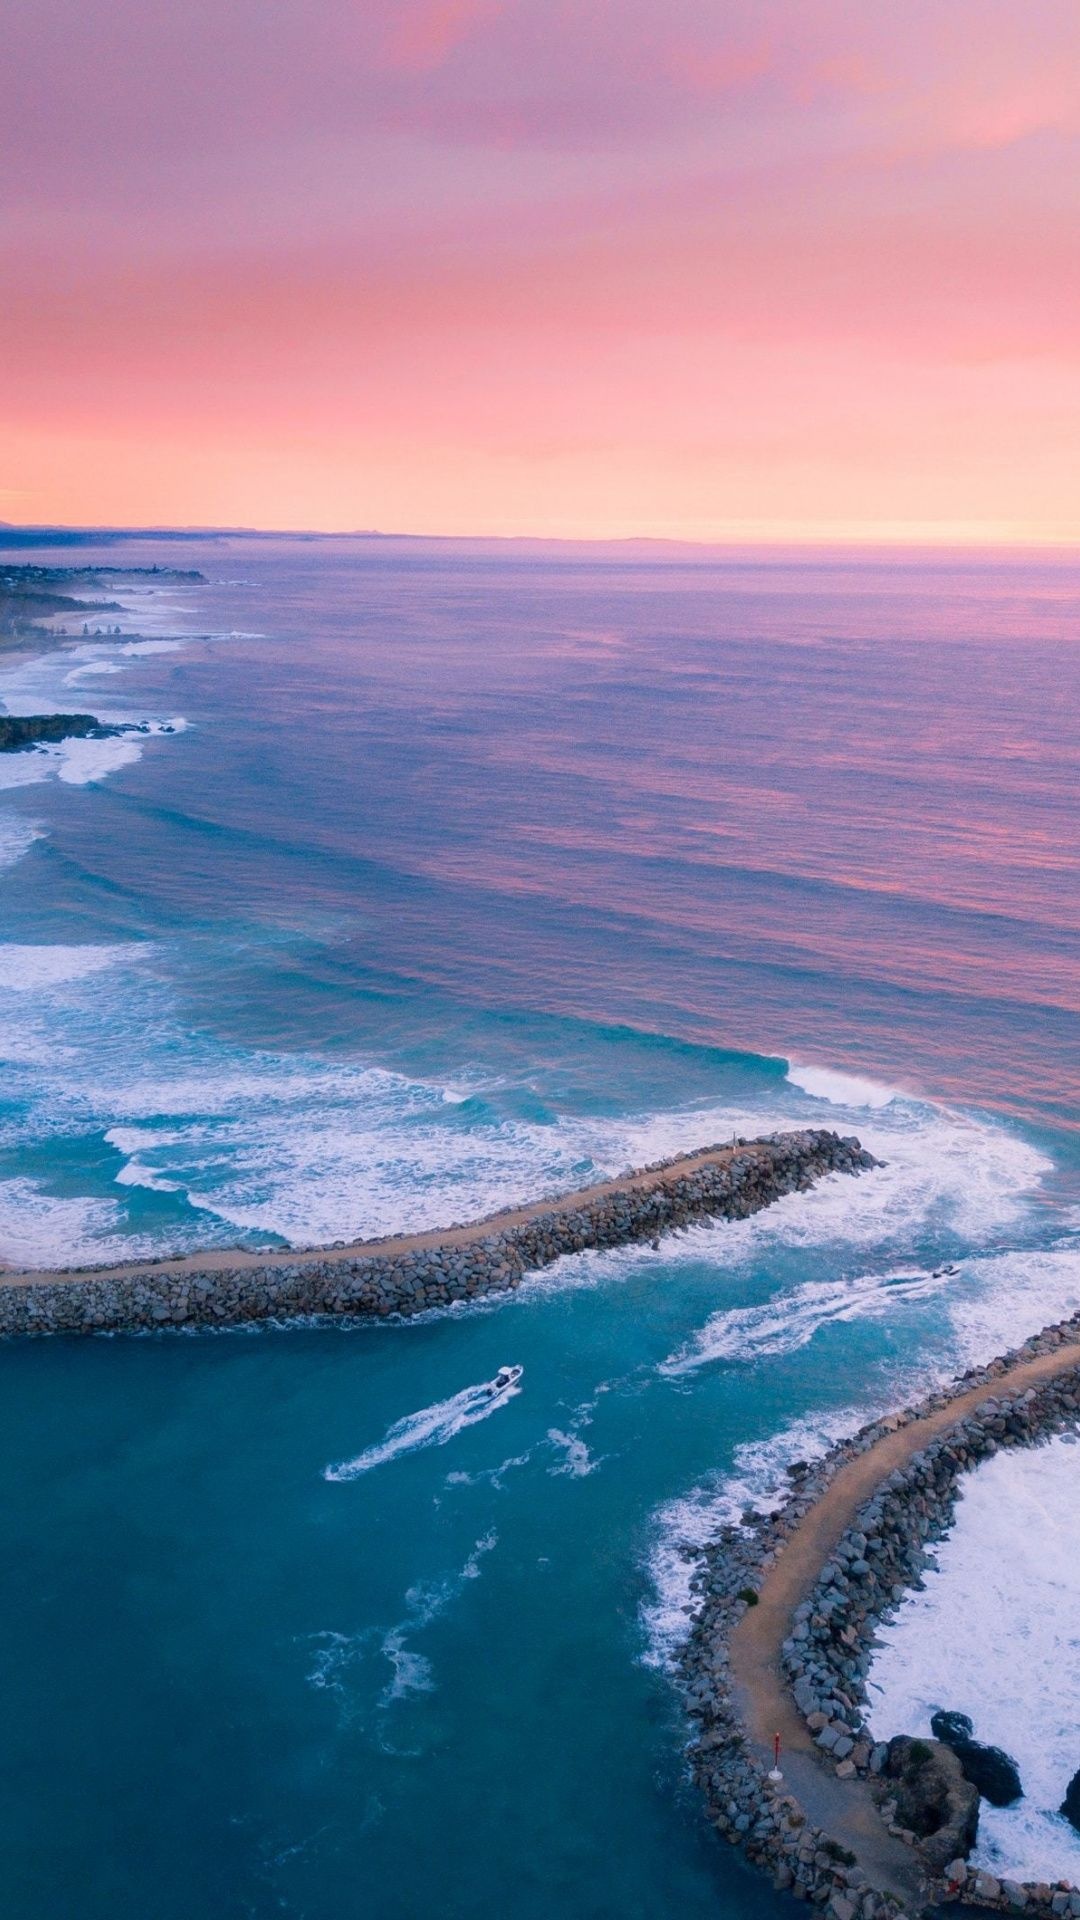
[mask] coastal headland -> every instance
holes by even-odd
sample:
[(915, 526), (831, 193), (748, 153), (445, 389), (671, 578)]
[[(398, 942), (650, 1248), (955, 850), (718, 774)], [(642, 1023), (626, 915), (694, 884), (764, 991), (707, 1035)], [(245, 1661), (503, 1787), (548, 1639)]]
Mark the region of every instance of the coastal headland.
[(744, 1514), (742, 1525), (725, 1527), (706, 1551), (694, 1584), (701, 1603), (682, 1659), (689, 1711), (700, 1727), (690, 1758), (713, 1825), (772, 1876), (775, 1885), (820, 1906), (831, 1920), (880, 1920), (952, 1901), (1044, 1920), (1077, 1920), (1080, 1891), (1065, 1882), (1017, 1883), (968, 1866), (979, 1799), (954, 1755), (934, 1739), (875, 1743), (867, 1727), (866, 1679), (876, 1629), (931, 1563), (927, 1548), (952, 1525), (961, 1475), (1003, 1447), (1034, 1444), (1080, 1423), (1080, 1314), (909, 1408), (867, 1425), (815, 1463), (790, 1466), (791, 1493), (771, 1514)]
[(75, 597), (71, 588), (100, 595), (110, 582), (139, 578), (154, 581), (181, 581), (201, 584), (205, 577), (195, 570), (165, 568), (158, 566), (72, 566), (6, 562), (0, 565), (0, 647), (31, 641), (36, 645), (56, 643), (65, 633), (39, 624), (44, 619), (87, 617), (123, 611), (116, 599)]
[(807, 1129), (710, 1147), (574, 1191), (443, 1230), (302, 1251), (233, 1250), (83, 1269), (0, 1272), (0, 1334), (132, 1331), (174, 1325), (218, 1325), (310, 1315), (409, 1315), (517, 1287), (523, 1278), (568, 1254), (658, 1240), (661, 1235), (696, 1223), (743, 1218), (833, 1173), (858, 1174), (878, 1164), (856, 1139), (825, 1130)]

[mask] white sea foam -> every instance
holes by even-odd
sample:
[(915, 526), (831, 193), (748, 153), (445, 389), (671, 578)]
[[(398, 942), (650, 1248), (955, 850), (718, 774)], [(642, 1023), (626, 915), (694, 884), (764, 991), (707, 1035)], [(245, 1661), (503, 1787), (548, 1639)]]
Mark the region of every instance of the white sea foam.
[(562, 1461), (547, 1470), (552, 1477), (584, 1478), (598, 1470), (602, 1463), (601, 1459), (592, 1455), (588, 1445), (577, 1432), (569, 1432), (553, 1427), (548, 1429), (547, 1438), (551, 1445), (563, 1453)]
[(2, 943), (0, 947), (0, 990), (24, 993), (44, 992), (107, 970), (121, 963), (136, 959), (140, 950), (134, 945), (83, 945), (75, 946)]
[(350, 1460), (324, 1469), (323, 1479), (335, 1482), (347, 1482), (406, 1453), (431, 1446), (445, 1445), (459, 1433), (487, 1418), (504, 1406), (521, 1391), (519, 1386), (511, 1385), (494, 1394), (487, 1383), (478, 1383), (445, 1400), (408, 1415), (391, 1426), (383, 1440)]
[(916, 1233), (936, 1232), (952, 1240), (987, 1241), (1014, 1226), (1022, 1218), (1042, 1178), (1053, 1166), (1049, 1158), (1006, 1126), (947, 1109), (901, 1106), (892, 1125), (870, 1119), (859, 1128), (861, 1140), (885, 1165), (854, 1180), (844, 1175), (831, 1175), (807, 1192), (790, 1196), (725, 1232), (725, 1240), (761, 1250), (774, 1243), (795, 1247), (831, 1243), (857, 1248), (885, 1244), (904, 1247)]
[(56, 749), (39, 746), (33, 749), (4, 755), (0, 762), (0, 791), (10, 791), (37, 784), (57, 774)]
[[(110, 1251), (120, 1247), (121, 1212), (114, 1202), (75, 1196), (56, 1196), (43, 1191), (34, 1181), (24, 1177), (0, 1179), (0, 1219), (3, 1223), (2, 1258), (12, 1266), (62, 1266), (72, 1263), (72, 1248), (94, 1244)], [(147, 1249), (133, 1245), (129, 1249), (136, 1253)]]
[(446, 1476), (445, 1483), (447, 1487), (463, 1486), (468, 1487), (486, 1485), (497, 1491), (501, 1491), (507, 1474), (528, 1464), (533, 1456), (530, 1448), (522, 1453), (510, 1456), (494, 1467), (472, 1471), (452, 1470)]
[(312, 1663), (307, 1675), (308, 1684), (318, 1691), (327, 1691), (336, 1695), (343, 1710), (348, 1710), (348, 1682), (351, 1671), (363, 1660), (375, 1636), (376, 1629), (369, 1627), (352, 1634), (330, 1629), (322, 1630), (307, 1636), (312, 1656)]
[(124, 766), (135, 763), (141, 758), (144, 736), (126, 734), (100, 739), (72, 739), (47, 752), (56, 759), (56, 777), (65, 784), (85, 785), (101, 781)]
[(953, 1351), (957, 1368), (982, 1361), (1021, 1340), (1038, 1327), (1065, 1318), (1080, 1305), (1080, 1239), (1067, 1238), (1052, 1249), (1016, 1249), (970, 1256), (952, 1272), (899, 1270), (862, 1274), (854, 1278), (804, 1283), (757, 1306), (738, 1307), (718, 1312), (661, 1366), (660, 1372), (674, 1377), (713, 1362), (747, 1362), (789, 1354), (806, 1346), (826, 1327), (866, 1319), (902, 1317), (904, 1309), (938, 1297), (955, 1337)]
[(435, 1683), (432, 1662), (410, 1644), (416, 1635), (435, 1622), (462, 1593), (468, 1584), (481, 1576), (483, 1559), (497, 1546), (498, 1535), (493, 1528), (477, 1539), (462, 1567), (451, 1573), (414, 1583), (406, 1592), (404, 1617), (385, 1631), (371, 1625), (353, 1634), (327, 1629), (308, 1638), (314, 1654), (307, 1681), (314, 1689), (334, 1693), (343, 1718), (351, 1721), (362, 1708), (357, 1686), (358, 1674), (367, 1666), (373, 1654), (390, 1665), (391, 1673), (378, 1693), (376, 1705), (383, 1714), (409, 1695), (433, 1690)]
[[(529, 1283), (532, 1290), (603, 1285), (653, 1262), (715, 1266), (728, 1289), (733, 1275), (760, 1266), (779, 1251), (831, 1248), (866, 1258), (885, 1253), (880, 1267), (852, 1285), (849, 1305), (858, 1305), (860, 1283), (864, 1310), (870, 1311), (878, 1294), (887, 1295), (894, 1276), (906, 1275), (916, 1289), (925, 1277), (901, 1259), (901, 1250), (929, 1232), (953, 1249), (996, 1240), (1023, 1221), (1035, 1190), (1053, 1162), (1008, 1127), (944, 1108), (899, 1102), (888, 1114), (860, 1126), (860, 1138), (885, 1164), (858, 1178), (832, 1174), (807, 1191), (790, 1194), (743, 1221), (725, 1223), (720, 1232), (703, 1223), (663, 1239), (660, 1253), (641, 1247), (566, 1256)], [(769, 1131), (792, 1122), (760, 1117), (744, 1131)], [(692, 1341), (671, 1360), (688, 1358), (695, 1348)], [(938, 1285), (926, 1274), (927, 1290)]]
[(1065, 1318), (1080, 1307), (1080, 1243), (1066, 1242), (1054, 1249), (1016, 1249), (969, 1259), (952, 1275), (904, 1272), (863, 1275), (851, 1280), (806, 1283), (759, 1306), (720, 1311), (661, 1367), (661, 1372), (674, 1377), (711, 1362), (748, 1362), (798, 1351), (827, 1326), (871, 1318), (890, 1318), (907, 1307), (938, 1296), (955, 1335), (953, 1349), (956, 1368), (977, 1363), (1022, 1340), (1036, 1328)]
[(391, 1664), (392, 1674), (379, 1698), (379, 1707), (388, 1708), (411, 1693), (432, 1691), (435, 1685), (431, 1661), (409, 1645), (414, 1634), (433, 1623), (457, 1597), (466, 1583), (480, 1577), (482, 1558), (497, 1545), (497, 1532), (491, 1530), (478, 1540), (463, 1567), (455, 1574), (433, 1581), (417, 1583), (406, 1592), (406, 1616), (384, 1635), (380, 1648), (381, 1656)]
[(559, 1458), (547, 1470), (549, 1476), (578, 1479), (590, 1476), (602, 1466), (605, 1456), (593, 1454), (583, 1436), (583, 1430), (591, 1426), (599, 1397), (610, 1390), (616, 1383), (604, 1381), (597, 1389), (595, 1397), (585, 1401), (575, 1408), (565, 1427), (552, 1426), (546, 1432), (546, 1442)]
[(1080, 1837), (1058, 1813), (1070, 1778), (1080, 1764), (1076, 1730), (1080, 1723), (1080, 1445), (1059, 1439), (1040, 1449), (998, 1455), (965, 1479), (953, 1530), (938, 1550), (939, 1573), (929, 1575), (924, 1591), (905, 1598), (893, 1622), (884, 1627), (869, 1678), (873, 1730), (882, 1739), (899, 1732), (928, 1733), (931, 1713), (940, 1706), (970, 1715), (978, 1739), (1006, 1748), (1018, 1761), (1025, 1798), (1012, 1809), (981, 1808), (976, 1860), (997, 1874), (1037, 1880), (1080, 1879)]
[(1080, 1233), (1072, 1233), (1046, 1249), (1022, 1248), (989, 1252), (975, 1256), (961, 1268), (968, 1283), (949, 1298), (949, 1317), (955, 1337), (955, 1360), (958, 1368), (984, 1363), (1002, 1351), (1019, 1344), (1033, 1332), (1067, 1318), (1080, 1308)]
[[(54, 779), (69, 785), (93, 785), (140, 758), (148, 738), (183, 731), (187, 723), (181, 718), (166, 719), (141, 715), (122, 708), (103, 708), (95, 695), (95, 712), (103, 724), (128, 726), (134, 730), (97, 739), (75, 737), (0, 757), (0, 790), (10, 790)], [(132, 641), (104, 634), (26, 658), (0, 673), (0, 700), (10, 714), (22, 715), (65, 710), (70, 704), (65, 690), (87, 679), (115, 675), (134, 665), (145, 652), (174, 651), (181, 643), (177, 638)]]
[(99, 738), (73, 737), (54, 743), (41, 743), (25, 751), (4, 756), (0, 769), (0, 789), (13, 789), (42, 782), (54, 778), (65, 784), (82, 786), (99, 782), (123, 767), (139, 760), (148, 739), (184, 731), (188, 723), (178, 716), (165, 721), (139, 722), (131, 731)]
[(43, 829), (38, 825), (18, 817), (0, 818), (0, 870), (16, 864), (36, 841), (43, 836)]
[[(297, 1245), (472, 1218), (516, 1197), (576, 1182), (576, 1144), (550, 1130), (495, 1123), (484, 1113), (467, 1133), (450, 1126), (442, 1088), (359, 1063), (221, 1049), (177, 1032), (159, 971), (120, 971), (115, 990), (65, 1002), (62, 1022), (54, 1014), (43, 956), (22, 950), (8, 958), (12, 985), (25, 986), (18, 1020), (5, 1020), (3, 1054), (40, 1070), (23, 1081), (25, 1137), (48, 1137), (67, 1128), (99, 1128), (125, 1159), (116, 1176), (117, 1186), (183, 1193), (196, 1211), (234, 1228), (277, 1231)], [(59, 948), (51, 957), (54, 975), (74, 974), (103, 960), (96, 949), (84, 961)], [(103, 1080), (100, 1069), (103, 1034), (116, 1067)], [(72, 1247), (70, 1258), (99, 1258), (101, 1248)]]
[[(189, 1102), (196, 1112), (223, 1112), (226, 1125), (189, 1136), (190, 1198), (238, 1228), (279, 1231), (294, 1244), (313, 1244), (341, 1237), (444, 1225), (579, 1185), (582, 1180), (625, 1168), (635, 1154), (621, 1130), (568, 1118), (556, 1128), (507, 1119), (493, 1125), (486, 1117), (466, 1133), (441, 1126), (416, 1127), (416, 1120), (462, 1103), (463, 1082), (434, 1086), (375, 1069), (270, 1059), (252, 1060), (246, 1076), (253, 1105), (239, 1108), (237, 1074), (225, 1071), (219, 1083), (203, 1090), (183, 1081), (169, 1088), (173, 1111)], [(211, 1148), (209, 1178), (199, 1177), (202, 1149)], [(478, 1083), (463, 1094), (467, 1100), (483, 1090)], [(161, 1099), (156, 1083), (147, 1102)]]
[[(5, 1031), (5, 1052), (43, 1069), (27, 1087), (27, 1131), (98, 1126), (124, 1157), (117, 1186), (180, 1193), (208, 1225), (190, 1230), (193, 1245), (211, 1233), (278, 1233), (294, 1247), (448, 1225), (705, 1143), (791, 1125), (794, 1115), (781, 1104), (753, 1109), (714, 1106), (620, 1119), (563, 1116), (555, 1126), (497, 1114), (498, 1090), (465, 1068), (431, 1084), (357, 1062), (216, 1046), (181, 1031), (159, 971), (146, 968), (138, 980), (118, 971), (116, 989), (96, 995), (79, 1020), (68, 1006), (60, 1026), (45, 1001), (26, 993), (19, 1026)], [(703, 1228), (663, 1240), (663, 1261), (705, 1261), (726, 1279), (749, 1263), (758, 1268), (775, 1249), (837, 1247), (885, 1273), (900, 1266), (914, 1235), (932, 1231), (943, 1250), (1006, 1233), (1023, 1212), (1048, 1160), (1006, 1126), (917, 1102), (898, 1100), (856, 1123), (869, 1146), (889, 1164), (858, 1180), (835, 1176), (715, 1235)], [(646, 1248), (561, 1260), (531, 1290), (611, 1283), (656, 1259)], [(462, 1126), (461, 1095), (477, 1102), (476, 1119)], [(115, 1067), (104, 1082), (100, 1072), (103, 1035)], [(100, 1257), (99, 1247), (71, 1248), (71, 1259)]]
[(71, 685), (79, 683), (84, 679), (121, 673), (123, 669), (119, 662), (103, 659), (92, 661), (71, 670), (64, 678), (64, 685)]
[(105, 1141), (126, 1158), (124, 1164), (114, 1176), (116, 1185), (133, 1187), (161, 1193), (183, 1192), (182, 1183), (155, 1171), (144, 1163), (142, 1154), (174, 1145), (183, 1139), (183, 1133), (159, 1129), (117, 1127), (106, 1130)]

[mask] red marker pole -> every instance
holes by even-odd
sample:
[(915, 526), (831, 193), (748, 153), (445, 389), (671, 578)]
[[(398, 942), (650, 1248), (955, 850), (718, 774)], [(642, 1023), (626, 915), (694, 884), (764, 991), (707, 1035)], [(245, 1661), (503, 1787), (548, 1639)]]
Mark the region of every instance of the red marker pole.
[(781, 1737), (778, 1731), (774, 1736), (774, 1766), (779, 1769), (780, 1754), (781, 1746)]

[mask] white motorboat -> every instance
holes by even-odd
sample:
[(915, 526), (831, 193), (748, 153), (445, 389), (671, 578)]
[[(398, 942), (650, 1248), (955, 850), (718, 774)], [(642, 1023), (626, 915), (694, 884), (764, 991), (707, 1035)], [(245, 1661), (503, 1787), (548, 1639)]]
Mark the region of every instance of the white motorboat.
[(501, 1366), (493, 1380), (488, 1383), (487, 1391), (493, 1397), (506, 1391), (517, 1384), (522, 1377), (524, 1368), (520, 1365)]

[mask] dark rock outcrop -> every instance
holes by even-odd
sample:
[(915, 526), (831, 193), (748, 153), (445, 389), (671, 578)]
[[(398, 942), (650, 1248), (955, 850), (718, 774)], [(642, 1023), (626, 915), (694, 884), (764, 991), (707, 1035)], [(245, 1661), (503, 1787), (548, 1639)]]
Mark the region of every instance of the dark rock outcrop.
[(75, 737), (106, 737), (118, 732), (117, 728), (102, 723), (94, 716), (86, 714), (61, 714), (22, 716), (0, 714), (0, 752), (18, 751), (42, 743), (52, 743)]
[(955, 1749), (958, 1743), (972, 1739), (974, 1734), (974, 1724), (970, 1717), (960, 1712), (939, 1709), (931, 1716), (931, 1728), (934, 1738)]
[(1071, 1780), (1061, 1807), (1060, 1811), (1080, 1832), (1080, 1770), (1078, 1770)]
[(979, 1793), (964, 1777), (957, 1755), (939, 1740), (926, 1741), (899, 1734), (889, 1742), (883, 1773), (892, 1785), (897, 1823), (917, 1836), (923, 1856), (933, 1871), (942, 1872), (953, 1861), (967, 1858), (977, 1839)]
[(951, 1748), (960, 1761), (964, 1776), (991, 1805), (1002, 1807), (1012, 1805), (1024, 1796), (1017, 1762), (1001, 1748), (979, 1742), (973, 1738), (973, 1724), (969, 1717), (960, 1713), (939, 1711), (932, 1716), (931, 1727), (935, 1738)]

